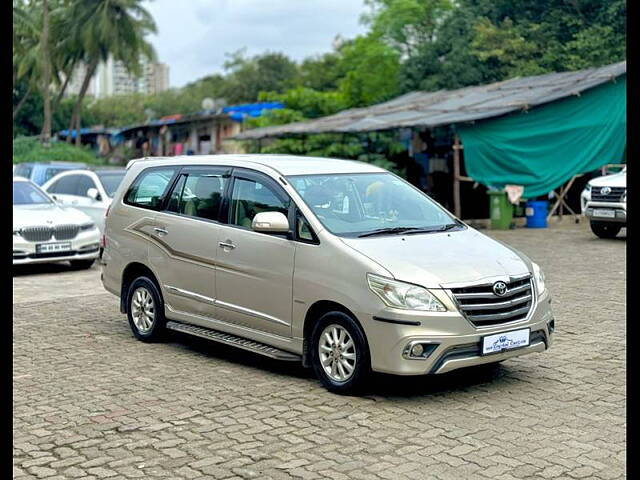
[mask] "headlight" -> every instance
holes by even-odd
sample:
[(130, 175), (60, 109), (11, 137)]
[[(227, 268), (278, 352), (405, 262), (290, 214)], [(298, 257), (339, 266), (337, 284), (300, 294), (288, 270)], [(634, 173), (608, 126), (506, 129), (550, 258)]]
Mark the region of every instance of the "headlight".
[(621, 197), (621, 202), (626, 203), (627, 201), (627, 194), (626, 189), (625, 191)]
[(538, 295), (542, 294), (545, 290), (545, 277), (543, 272), (537, 263), (533, 263), (533, 273), (537, 289)]
[(14, 228), (13, 231), (13, 235), (16, 236), (21, 236), (21, 229), (17, 228), (18, 229)]
[(586, 185), (584, 189), (585, 192), (590, 192), (592, 187), (591, 186), (589, 183), (587, 184)]
[(400, 309), (437, 312), (443, 312), (447, 310), (436, 297), (426, 289), (421, 287), (393, 280), (383, 277), (371, 274), (367, 274), (367, 279), (369, 287), (387, 306)]
[(86, 231), (91, 230), (95, 228), (95, 223), (93, 222), (90, 222), (80, 225), (80, 230), (82, 231)]

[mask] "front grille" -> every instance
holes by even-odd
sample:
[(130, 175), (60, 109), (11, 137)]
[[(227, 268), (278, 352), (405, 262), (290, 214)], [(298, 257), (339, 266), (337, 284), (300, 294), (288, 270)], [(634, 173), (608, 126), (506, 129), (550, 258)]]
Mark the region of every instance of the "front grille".
[(59, 225), (55, 227), (47, 226), (34, 226), (22, 228), (20, 234), (25, 240), (32, 242), (44, 242), (49, 241), (53, 237), (57, 240), (70, 240), (75, 238), (79, 231), (79, 226), (70, 224), (66, 225)]
[(591, 201), (610, 202), (622, 202), (621, 197), (626, 191), (626, 187), (592, 187), (591, 192)]
[(533, 304), (533, 293), (531, 277), (527, 277), (510, 282), (506, 282), (507, 289), (504, 295), (499, 296), (494, 293), (492, 284), (477, 286), (451, 289), (462, 313), (477, 327), (490, 326), (517, 321), (526, 318)]
[(32, 242), (44, 242), (50, 240), (52, 236), (53, 232), (52, 228), (48, 226), (35, 226), (31, 227), (26, 227), (21, 229), (20, 235), (26, 240)]
[(69, 240), (75, 238), (78, 233), (79, 229), (79, 225), (57, 225), (54, 230), (54, 235), (57, 240)]

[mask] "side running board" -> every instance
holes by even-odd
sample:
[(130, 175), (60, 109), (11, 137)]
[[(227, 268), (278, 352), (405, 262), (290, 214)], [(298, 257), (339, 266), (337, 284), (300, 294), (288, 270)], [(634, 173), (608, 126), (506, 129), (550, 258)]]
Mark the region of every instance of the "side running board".
[(199, 337), (221, 343), (229, 345), (272, 358), (283, 361), (301, 361), (301, 356), (255, 341), (218, 331), (188, 324), (172, 321), (168, 321), (166, 325), (167, 329)]

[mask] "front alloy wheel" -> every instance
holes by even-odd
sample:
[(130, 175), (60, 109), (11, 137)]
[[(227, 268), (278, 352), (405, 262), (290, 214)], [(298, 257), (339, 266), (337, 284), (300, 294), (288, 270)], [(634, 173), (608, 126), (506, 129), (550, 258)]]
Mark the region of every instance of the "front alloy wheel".
[(320, 337), (319, 344), (318, 344), (320, 361), (326, 374), (333, 380), (337, 382), (345, 382), (351, 377), (355, 369), (357, 359), (355, 345), (351, 337), (345, 328), (337, 324), (331, 324), (325, 328)]
[(311, 363), (315, 373), (326, 389), (335, 393), (359, 393), (366, 384), (371, 369), (369, 351), (365, 336), (360, 326), (351, 316), (339, 311), (325, 313), (315, 324), (310, 340), (310, 349)]

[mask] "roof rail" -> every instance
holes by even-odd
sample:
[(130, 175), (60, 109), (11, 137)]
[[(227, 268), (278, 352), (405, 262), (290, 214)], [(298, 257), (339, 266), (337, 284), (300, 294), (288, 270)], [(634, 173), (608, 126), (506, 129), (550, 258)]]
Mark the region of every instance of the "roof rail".
[(162, 156), (154, 157), (156, 156), (152, 157), (146, 157), (135, 159), (130, 160), (127, 164), (125, 168), (128, 170), (133, 164), (141, 161), (156, 160), (160, 160), (170, 158), (170, 157)]

